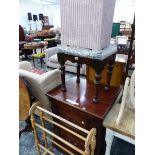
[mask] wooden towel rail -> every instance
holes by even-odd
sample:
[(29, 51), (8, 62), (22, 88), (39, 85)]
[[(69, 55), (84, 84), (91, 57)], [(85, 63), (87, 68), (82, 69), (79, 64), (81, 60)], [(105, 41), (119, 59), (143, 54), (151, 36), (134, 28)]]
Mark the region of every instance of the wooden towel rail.
[[(30, 112), (32, 126), (34, 130), (34, 134), (36, 146), (38, 154), (39, 155), (41, 155), (40, 148), (45, 151), (42, 153), (45, 155), (47, 154), (54, 155), (53, 148), (48, 146), (47, 140), (49, 141), (55, 146), (67, 154), (72, 155), (76, 155), (75, 151), (76, 152), (79, 154), (84, 155), (94, 155), (94, 151), (96, 146), (96, 130), (97, 129), (93, 128), (89, 131), (65, 119), (41, 107), (39, 102), (35, 102), (30, 109), (29, 114)], [(45, 128), (45, 121), (50, 123), (59, 128), (62, 130), (62, 129), (74, 136), (80, 139), (84, 142), (84, 150), (82, 150), (76, 146), (75, 146), (71, 143), (60, 137), (60, 135), (53, 132)], [(44, 145), (41, 144), (39, 140), (37, 132), (37, 128), (39, 128), (42, 132), (43, 139), (44, 143)], [(37, 112), (39, 109), (40, 117), (40, 124), (36, 122), (35, 118), (34, 117), (34, 113), (37, 109)], [(51, 117), (47, 117), (50, 116), (54, 119), (48, 119)], [(50, 135), (53, 138), (49, 138)], [(59, 121), (54, 121), (57, 120)], [(65, 147), (66, 145), (66, 149)]]

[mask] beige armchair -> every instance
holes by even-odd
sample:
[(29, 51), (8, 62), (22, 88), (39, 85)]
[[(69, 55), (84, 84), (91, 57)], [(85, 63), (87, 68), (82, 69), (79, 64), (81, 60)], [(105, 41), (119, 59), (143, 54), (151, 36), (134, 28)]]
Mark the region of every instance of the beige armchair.
[(32, 71), (32, 67), (30, 63), (26, 61), (21, 61), (23, 62), (19, 62), (19, 74), (23, 76), (25, 80), (27, 80), (28, 81), (30, 85), (30, 89), (31, 93), (36, 99), (36, 100), (40, 102), (45, 109), (50, 110), (51, 110), (50, 106), (51, 108), (50, 102), (48, 98), (45, 94), (49, 91), (61, 84), (61, 74), (60, 70), (56, 69), (46, 72), (45, 73), (41, 75), (31, 72)]

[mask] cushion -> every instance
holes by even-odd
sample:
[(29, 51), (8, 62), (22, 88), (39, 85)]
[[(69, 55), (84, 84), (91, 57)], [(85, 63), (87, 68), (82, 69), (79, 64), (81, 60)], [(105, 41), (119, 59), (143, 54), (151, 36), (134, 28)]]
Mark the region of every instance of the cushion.
[(51, 38), (48, 38), (44, 39), (44, 41), (48, 41), (53, 39)]
[(31, 63), (27, 61), (22, 61), (20, 62), (19, 63), (19, 69), (25, 70), (31, 72), (32, 68), (31, 65)]
[(32, 71), (31, 72), (41, 75), (45, 73), (47, 71), (40, 69), (36, 68), (32, 68)]
[(39, 58), (45, 57), (45, 53), (39, 52), (37, 54), (33, 54), (32, 57)]

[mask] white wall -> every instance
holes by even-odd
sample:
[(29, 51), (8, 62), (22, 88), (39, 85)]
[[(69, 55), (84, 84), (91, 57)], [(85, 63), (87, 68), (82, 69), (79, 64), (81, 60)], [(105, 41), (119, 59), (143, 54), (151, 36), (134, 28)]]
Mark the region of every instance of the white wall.
[(134, 0), (116, 0), (115, 8), (114, 12), (114, 16), (113, 20), (114, 22), (125, 21), (133, 23), (134, 14), (135, 10), (135, 4)]
[[(19, 0), (19, 24), (26, 28), (26, 30), (28, 30), (30, 29), (29, 25), (28, 16), (27, 18), (27, 13), (30, 12), (33, 14), (31, 15), (36, 14), (38, 17), (39, 13), (44, 13), (42, 14), (49, 17), (49, 24), (52, 25), (52, 24), (56, 27), (60, 27), (60, 10), (59, 5), (47, 5), (38, 3), (31, 0)], [(38, 30), (41, 30), (42, 24), (41, 26), (41, 21), (38, 20), (37, 22), (37, 26)], [(33, 21), (31, 21), (31, 26), (32, 30), (35, 30), (36, 28), (35, 22)]]
[[(60, 6), (59, 2), (57, 5), (47, 5), (38, 3), (31, 0), (19, 0), (19, 24), (20, 24), (28, 30), (29, 30), (29, 23), (27, 17), (27, 13), (30, 12), (33, 14), (36, 14), (43, 13), (44, 15), (49, 17), (49, 24), (52, 25), (53, 23), (54, 27), (61, 27), (60, 14)], [(124, 20), (133, 23), (135, 4), (134, 0), (116, 0), (114, 15), (114, 19), (113, 20), (114, 22), (118, 22), (122, 20)], [(34, 31), (36, 29), (35, 22), (33, 21), (31, 21), (31, 26)], [(39, 21), (37, 22), (38, 28), (40, 31), (41, 29), (41, 22)]]

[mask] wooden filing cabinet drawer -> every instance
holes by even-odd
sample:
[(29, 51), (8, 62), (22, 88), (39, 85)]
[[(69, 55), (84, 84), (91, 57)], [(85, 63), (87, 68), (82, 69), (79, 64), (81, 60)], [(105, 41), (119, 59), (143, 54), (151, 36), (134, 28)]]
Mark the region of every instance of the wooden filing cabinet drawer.
[(79, 114), (76, 114), (78, 113), (74, 110), (70, 111), (70, 110), (59, 109), (59, 115), (64, 118), (68, 120), (69, 121), (70, 121), (75, 124), (79, 125), (81, 127), (86, 128), (87, 122), (88, 121), (84, 118), (79, 116)]
[(74, 136), (63, 130), (61, 132), (62, 139), (63, 138), (70, 143), (79, 148), (83, 150), (84, 150), (84, 141), (81, 140), (75, 136)]

